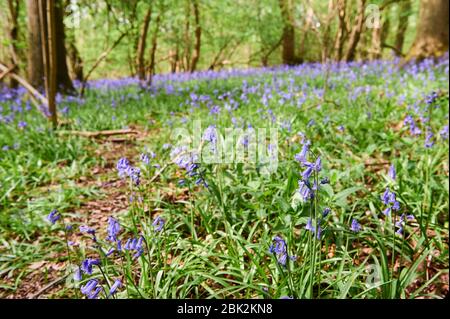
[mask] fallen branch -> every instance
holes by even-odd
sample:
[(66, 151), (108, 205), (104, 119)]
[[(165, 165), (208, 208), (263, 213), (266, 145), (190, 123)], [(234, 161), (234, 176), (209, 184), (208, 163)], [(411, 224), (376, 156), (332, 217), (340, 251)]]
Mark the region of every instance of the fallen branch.
[(87, 131), (58, 131), (59, 134), (72, 135), (74, 135), (86, 137), (96, 137), (111, 136), (115, 135), (132, 134), (139, 134), (139, 132), (131, 129), (125, 129), (121, 130), (108, 130), (91, 132)]
[(38, 297), (47, 290), (56, 285), (60, 283), (65, 280), (70, 275), (68, 274), (65, 275), (51, 282), (47, 285), (45, 286), (36, 293), (29, 298), (31, 299), (35, 299)]

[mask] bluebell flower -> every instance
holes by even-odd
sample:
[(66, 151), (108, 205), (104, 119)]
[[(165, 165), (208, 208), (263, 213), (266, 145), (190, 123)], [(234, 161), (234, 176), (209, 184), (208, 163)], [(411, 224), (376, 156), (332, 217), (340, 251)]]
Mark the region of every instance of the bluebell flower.
[(304, 180), (308, 180), (310, 177), (313, 171), (313, 168), (311, 167), (307, 167), (305, 171), (302, 174), (302, 179)]
[(145, 153), (142, 153), (140, 156), (141, 161), (145, 164), (148, 165), (149, 165), (150, 161), (150, 160), (149, 156)]
[(396, 179), (396, 172), (395, 167), (392, 163), (389, 169), (388, 175), (391, 179), (395, 181)]
[(320, 221), (318, 221), (317, 226), (316, 233), (315, 231), (316, 235), (316, 237), (319, 241), (321, 239), (322, 235), (322, 227), (320, 225)]
[(165, 223), (165, 221), (161, 216), (157, 216), (154, 220), (152, 224), (153, 227), (155, 232), (157, 232), (161, 231)]
[(83, 261), (81, 265), (81, 270), (85, 273), (91, 275), (93, 270), (93, 266), (96, 265), (100, 265), (100, 261), (101, 260), (97, 259), (88, 258), (84, 260)]
[(118, 279), (116, 279), (113, 285), (112, 285), (110, 289), (109, 296), (111, 296), (115, 294), (118, 288), (120, 288), (122, 285), (121, 281)]
[(323, 210), (322, 214), (323, 218), (327, 217), (331, 211), (331, 209), (327, 207)]
[(85, 285), (80, 288), (81, 292), (90, 299), (96, 299), (103, 288), (100, 286), (96, 286), (98, 285), (98, 281), (94, 279), (90, 279)]
[(92, 234), (94, 237), (96, 232), (95, 229), (91, 228), (86, 225), (82, 225), (79, 227), (79, 231), (82, 233)]
[(449, 137), (449, 125), (446, 125), (440, 132), (440, 134), (443, 140), (444, 139), (448, 139)]
[(134, 260), (135, 259), (141, 256), (144, 251), (143, 245), (143, 239), (144, 239), (141, 235), (139, 239), (134, 238), (130, 239), (129, 238), (123, 247), (124, 250), (127, 251), (134, 251), (135, 253), (133, 256)]
[(82, 272), (80, 268), (78, 266), (74, 273), (74, 277), (73, 277), (75, 281), (80, 281), (82, 278)]
[(427, 148), (431, 148), (434, 144), (434, 143), (433, 139), (434, 135), (430, 128), (428, 128), (427, 131), (426, 137), (424, 145)]
[(61, 217), (61, 214), (60, 216), (59, 212), (55, 209), (51, 211), (47, 217), (48, 220), (53, 224), (55, 224), (57, 220), (58, 221)]
[(27, 125), (27, 123), (23, 121), (19, 121), (18, 125), (19, 126), (17, 127), (21, 129), (26, 127)]
[(313, 231), (314, 233), (314, 227), (313, 227), (311, 218), (309, 218), (306, 224), (305, 229), (309, 231)]
[(117, 240), (117, 236), (120, 231), (120, 225), (118, 221), (114, 218), (110, 216), (108, 220), (108, 229), (107, 227), (108, 235), (106, 239), (106, 240), (111, 241), (115, 241)]
[(116, 167), (119, 172), (119, 176), (122, 177), (125, 175), (127, 170), (130, 165), (130, 163), (128, 159), (126, 158), (120, 158), (118, 162)]
[(314, 195), (306, 183), (302, 180), (298, 181), (298, 183), (299, 186), (298, 191), (302, 197), (304, 201), (306, 201), (312, 199)]
[(357, 233), (358, 232), (361, 230), (361, 226), (356, 219), (353, 219), (351, 225), (350, 230)]
[(286, 266), (287, 260), (288, 258), (292, 260), (296, 260), (296, 256), (289, 256), (287, 252), (287, 245), (285, 241), (279, 236), (276, 236), (273, 238), (273, 242), (269, 248), (269, 253), (271, 254), (275, 254), (277, 258), (278, 263), (282, 265), (282, 266)]

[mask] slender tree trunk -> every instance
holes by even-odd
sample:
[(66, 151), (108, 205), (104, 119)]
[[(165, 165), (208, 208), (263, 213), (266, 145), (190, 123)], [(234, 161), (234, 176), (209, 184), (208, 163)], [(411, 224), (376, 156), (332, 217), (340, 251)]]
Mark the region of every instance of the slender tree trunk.
[[(62, 35), (56, 31), (57, 25), (57, 15), (60, 14), (59, 18), (62, 25), (62, 15), (61, 8), (57, 8), (58, 5), (55, 0), (48, 0), (46, 9), (47, 21), (47, 29), (48, 39), (47, 43), (48, 47), (48, 71), (47, 76), (49, 80), (47, 94), (52, 123), (54, 128), (56, 128), (58, 123), (57, 118), (57, 113), (55, 97), (56, 95), (56, 87), (58, 79), (58, 74), (56, 71), (62, 67), (58, 58), (58, 51), (61, 55), (61, 48), (56, 47), (58, 44), (57, 37)], [(66, 67), (65, 73), (68, 78), (67, 65)], [(64, 56), (64, 65), (66, 65), (65, 58), (65, 53)], [(72, 83), (69, 77), (70, 87)], [(64, 46), (64, 42), (62, 42), (63, 48)]]
[(41, 39), (41, 34), (39, 8), (38, 1), (34, 0), (27, 0), (26, 3), (27, 8), (28, 28), (28, 58), (27, 56), (28, 64), (27, 62), (28, 70), (28, 82), (34, 87), (40, 89), (44, 88), (44, 70), (42, 50)]
[(150, 58), (149, 75), (147, 81), (149, 87), (152, 83), (153, 76), (155, 72), (156, 59), (157, 41), (162, 12), (160, 12), (157, 17), (156, 20), (156, 27), (153, 35), (151, 51), (150, 52)]
[(346, 21), (346, 0), (338, 0), (337, 4), (338, 10), (338, 30), (336, 36), (335, 44), (334, 48), (335, 54), (335, 60), (340, 61), (342, 58), (344, 42), (347, 31), (346, 24), (345, 19)]
[(62, 91), (66, 93), (75, 93), (74, 87), (70, 77), (66, 59), (65, 36), (65, 29), (63, 21), (63, 6), (61, 0), (54, 0), (54, 9), (52, 14), (53, 16), (55, 36), (54, 39), (56, 62), (56, 86), (57, 91)]
[(435, 57), (439, 57), (449, 50), (449, 0), (421, 0), (420, 6), (419, 19), (415, 40), (405, 60), (407, 61), (414, 59), (420, 60), (430, 56)]
[(409, 0), (405, 0), (400, 3), (398, 19), (398, 24), (394, 47), (396, 48), (397, 52), (401, 53), (403, 50), (404, 40), (406, 32), (408, 25), (408, 21), (411, 9), (411, 1)]
[(196, 69), (197, 64), (200, 57), (201, 41), (201, 35), (202, 31), (200, 23), (200, 17), (199, 8), (197, 0), (193, 0), (192, 4), (193, 4), (195, 23), (195, 41), (194, 50), (191, 62), (190, 68), (190, 72), (194, 72)]
[(293, 23), (291, 0), (279, 0), (279, 6), (281, 11), (281, 15), (283, 20), (283, 32), (282, 39), (283, 37), (282, 46), (282, 58), (283, 64), (291, 65), (295, 64), (295, 31)]
[[(7, 17), (5, 17), (8, 22), (6, 26), (6, 33), (9, 39), (9, 58), (11, 66), (15, 66), (16, 73), (19, 73), (19, 68), (18, 45), (17, 47), (19, 27), (18, 23), (19, 5), (19, 0), (8, 0), (8, 11)], [(18, 86), (18, 82), (12, 77), (9, 77), (9, 85), (11, 88), (15, 88)]]
[(56, 89), (56, 80), (57, 76), (56, 72), (57, 64), (57, 54), (55, 22), (55, 0), (38, 0), (41, 36), (41, 44), (44, 70), (45, 88), (48, 105), (49, 116), (55, 129), (57, 126), (57, 114), (55, 101)]
[[(69, 69), (71, 78), (80, 82), (82, 82), (84, 77), (83, 66), (83, 61), (79, 52), (76, 46), (76, 41), (75, 30), (74, 28), (70, 30), (66, 38), (67, 50), (67, 55), (69, 63)], [(70, 5), (70, 0), (66, 0), (64, 6), (64, 10), (66, 13), (67, 18), (74, 13), (70, 9), (69, 3)]]
[(355, 59), (356, 51), (361, 35), (363, 29), (365, 4), (366, 0), (359, 0), (358, 3), (358, 10), (356, 19), (356, 23), (353, 29), (349, 39), (349, 43), (348, 48), (346, 54), (344, 58), (345, 61), (351, 61)]
[(305, 55), (305, 45), (308, 37), (309, 31), (313, 22), (313, 18), (314, 14), (313, 9), (309, 7), (307, 12), (306, 21), (305, 25), (303, 27), (302, 38), (300, 42), (300, 47), (298, 52), (299, 62), (303, 62)]
[(390, 25), (390, 22), (388, 17), (386, 17), (382, 24), (380, 28), (373, 28), (372, 35), (372, 45), (370, 57), (372, 60), (379, 59), (382, 57), (382, 52), (385, 45), (386, 38), (388, 37)]
[(151, 5), (148, 9), (143, 22), (137, 48), (136, 59), (136, 65), (138, 78), (142, 81), (146, 80), (145, 79), (145, 61), (144, 57), (146, 45), (148, 30), (151, 19), (152, 10), (152, 6)]

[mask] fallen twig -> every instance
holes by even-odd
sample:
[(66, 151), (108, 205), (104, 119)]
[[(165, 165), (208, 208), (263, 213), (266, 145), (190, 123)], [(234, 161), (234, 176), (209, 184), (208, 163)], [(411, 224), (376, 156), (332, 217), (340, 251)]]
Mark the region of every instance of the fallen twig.
[(64, 276), (57, 279), (51, 282), (47, 285), (45, 286), (36, 293), (31, 296), (30, 299), (35, 299), (38, 297), (47, 290), (65, 280), (70, 275), (68, 274), (64, 275)]
[(139, 134), (139, 132), (131, 129), (125, 129), (121, 130), (108, 130), (91, 132), (87, 131), (58, 131), (58, 134), (72, 135), (76, 135), (86, 137), (94, 137), (111, 136), (115, 135), (132, 134)]

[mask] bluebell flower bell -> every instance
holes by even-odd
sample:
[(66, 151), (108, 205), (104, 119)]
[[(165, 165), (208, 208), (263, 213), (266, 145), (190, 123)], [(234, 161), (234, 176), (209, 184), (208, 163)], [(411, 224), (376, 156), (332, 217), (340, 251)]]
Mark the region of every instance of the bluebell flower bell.
[(87, 285), (82, 286), (80, 289), (82, 293), (83, 294), (89, 298), (87, 299), (96, 299), (103, 288), (100, 286), (96, 286), (98, 285), (98, 281), (94, 279), (90, 279), (86, 284)]
[(111, 241), (115, 241), (117, 240), (117, 236), (120, 231), (120, 225), (118, 221), (114, 218), (110, 216), (108, 220), (108, 229), (107, 227), (108, 235), (106, 239), (106, 240)]
[(95, 265), (100, 265), (100, 261), (101, 260), (97, 259), (88, 258), (84, 260), (83, 261), (81, 265), (81, 270), (86, 274), (92, 275), (93, 267)]
[(287, 260), (288, 258), (292, 260), (296, 260), (296, 256), (289, 256), (287, 252), (287, 245), (285, 241), (279, 236), (276, 236), (273, 238), (273, 242), (269, 248), (269, 253), (271, 254), (275, 254), (277, 258), (278, 263), (282, 265), (282, 266), (286, 266)]
[(396, 172), (395, 167), (392, 163), (389, 169), (388, 175), (394, 182), (396, 179)]
[(115, 295), (114, 294), (118, 291), (116, 290), (122, 286), (122, 282), (118, 279), (116, 279), (114, 283), (111, 287), (110, 289), (109, 296)]
[(161, 216), (157, 216), (154, 220), (152, 224), (152, 228), (153, 227), (155, 232), (158, 232), (162, 230), (164, 226), (165, 222), (165, 221)]
[(358, 232), (361, 230), (361, 226), (356, 219), (353, 219), (350, 227), (350, 230), (357, 233)]
[(60, 216), (59, 212), (55, 209), (51, 211), (47, 217), (48, 220), (53, 224), (55, 224), (57, 220), (58, 221), (61, 217), (61, 214)]

